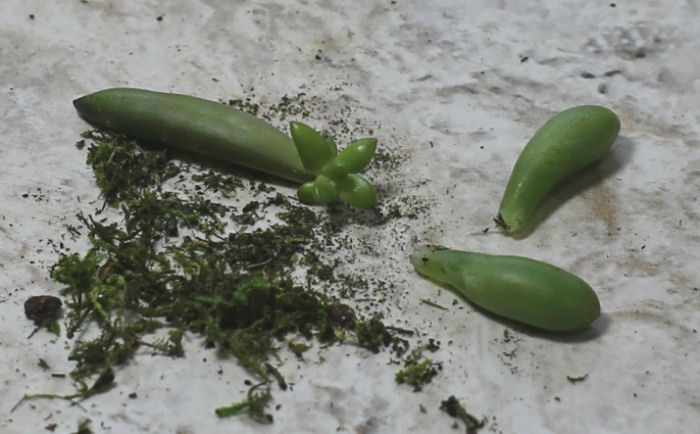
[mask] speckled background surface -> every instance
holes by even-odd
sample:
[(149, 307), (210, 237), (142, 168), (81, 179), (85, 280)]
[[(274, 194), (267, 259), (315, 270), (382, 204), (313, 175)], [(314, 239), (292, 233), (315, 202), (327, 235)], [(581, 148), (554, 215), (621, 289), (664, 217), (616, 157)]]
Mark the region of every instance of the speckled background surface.
[[(700, 144), (699, 1), (549, 1), (536, 3), (496, 1), (155, 1), (151, 2), (0, 0), (0, 320), (4, 326), (0, 341), (0, 432), (35, 433), (54, 422), (58, 433), (74, 432), (79, 421), (89, 418), (96, 432), (128, 433), (284, 432), (327, 433), (452, 432), (452, 420), (438, 409), (440, 400), (455, 394), (473, 414), (487, 418), (485, 433), (695, 432), (700, 424), (700, 234)], [(419, 394), (395, 383), (388, 355), (371, 356), (351, 345), (324, 350), (325, 363), (286, 363), (282, 369), (295, 390), (275, 394), (275, 424), (262, 427), (244, 418), (217, 420), (212, 408), (241, 398), (246, 374), (231, 361), (217, 360), (191, 338), (186, 358), (174, 360), (143, 355), (121, 372), (116, 389), (74, 408), (61, 401), (34, 401), (9, 412), (24, 392), (70, 392), (70, 380), (53, 378), (36, 365), (40, 356), (62, 373), (71, 370), (66, 358), (72, 342), (41, 332), (28, 341), (33, 326), (23, 315), (25, 297), (59, 290), (47, 273), (57, 257), (47, 240), (59, 238), (78, 210), (94, 210), (97, 192), (91, 173), (74, 144), (87, 125), (75, 114), (70, 100), (85, 93), (114, 86), (134, 86), (223, 100), (251, 96), (261, 104), (275, 104), (283, 95), (305, 93), (316, 121), (340, 117), (357, 121), (356, 137), (372, 129), (380, 144), (406, 160), (390, 173), (374, 173), (384, 201), (418, 200), (430, 205), (413, 220), (374, 228), (350, 226), (348, 232), (370, 248), (356, 253), (347, 270), (375, 274), (396, 283), (381, 306), (388, 320), (438, 339), (443, 345), (433, 358), (443, 363), (443, 372)], [(604, 313), (589, 330), (577, 336), (555, 338), (486, 316), (415, 274), (405, 256), (422, 241), (492, 253), (520, 254), (553, 263), (580, 275), (597, 290)], [(519, 241), (502, 236), (491, 222), (515, 158), (533, 132), (552, 114), (585, 102), (613, 108), (622, 121), (621, 135), (607, 157), (556, 191), (546, 202), (544, 218), (532, 235)], [(449, 308), (445, 312), (420, 302), (423, 297)], [(585, 375), (585, 381), (573, 383), (566, 379)]]

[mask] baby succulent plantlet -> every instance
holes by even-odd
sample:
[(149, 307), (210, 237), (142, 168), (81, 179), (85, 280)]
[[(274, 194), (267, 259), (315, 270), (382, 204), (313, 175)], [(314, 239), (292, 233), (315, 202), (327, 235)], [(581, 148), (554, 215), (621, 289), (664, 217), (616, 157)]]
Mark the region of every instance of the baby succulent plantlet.
[(324, 138), (312, 128), (300, 122), (291, 122), (290, 129), (292, 138), (296, 146), (304, 168), (309, 172), (316, 175), (315, 179), (300, 186), (297, 192), (300, 202), (316, 204), (329, 204), (338, 197), (352, 206), (361, 209), (368, 209), (376, 204), (376, 192), (373, 186), (356, 172), (362, 171), (370, 162), (376, 149), (376, 140), (372, 138), (363, 138), (350, 143), (344, 150), (338, 153), (336, 144), (332, 140)]
[(542, 198), (564, 179), (576, 173), (605, 155), (614, 142), (619, 132), (620, 122), (616, 114), (603, 106), (585, 105), (571, 108), (559, 113), (544, 124), (535, 134), (526, 145), (515, 164), (501, 202), (499, 212), (495, 220), (509, 234), (521, 234), (532, 221), (532, 216)]
[(520, 256), (501, 256), (455, 250), (437, 246), (421, 246), (415, 250), (410, 259), (418, 273), (449, 289), (487, 311), (541, 329), (554, 332), (576, 332), (584, 329), (600, 315), (599, 300), (591, 287), (575, 275), (549, 264)]
[(307, 203), (327, 204), (339, 196), (351, 205), (365, 209), (377, 202), (374, 187), (354, 173), (365, 167), (373, 155), (376, 142), (372, 139), (359, 140), (338, 155), (333, 142), (323, 138), (310, 127), (297, 123), (292, 123), (293, 140), (265, 121), (221, 103), (185, 95), (129, 88), (113, 88), (100, 91), (75, 99), (72, 103), (83, 118), (97, 127), (123, 134), (138, 140), (173, 146), (266, 173), (297, 183), (312, 181), (311, 185), (304, 184), (299, 190), (299, 198)]

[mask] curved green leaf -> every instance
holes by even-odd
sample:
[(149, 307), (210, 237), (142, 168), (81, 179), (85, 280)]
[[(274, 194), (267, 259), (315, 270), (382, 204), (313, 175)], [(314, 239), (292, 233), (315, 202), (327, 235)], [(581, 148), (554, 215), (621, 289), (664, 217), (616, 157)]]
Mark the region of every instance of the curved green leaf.
[(376, 148), (376, 139), (372, 138), (363, 138), (352, 142), (338, 154), (335, 161), (345, 167), (349, 173), (354, 173), (362, 171), (369, 163), (374, 155)]
[(315, 187), (313, 182), (308, 182), (301, 185), (297, 190), (297, 197), (302, 203), (311, 204), (315, 203), (314, 198)]
[(342, 184), (346, 179), (348, 175), (348, 170), (341, 164), (336, 159), (330, 162), (323, 166), (321, 173), (326, 176), (332, 180), (337, 184)]
[(353, 174), (349, 174), (346, 181), (342, 186), (339, 192), (340, 198), (352, 206), (357, 208), (366, 210), (375, 205), (377, 201), (375, 189), (369, 182), (359, 175)]
[(333, 181), (324, 175), (320, 175), (312, 182), (306, 183), (299, 187), (297, 191), (297, 196), (299, 200), (305, 203), (312, 204), (325, 205), (331, 203), (338, 195), (337, 187)]
[(290, 132), (300, 158), (305, 169), (316, 175), (319, 174), (324, 165), (331, 161), (337, 154), (337, 148), (334, 142), (325, 138), (312, 128), (305, 124), (300, 122), (290, 122)]

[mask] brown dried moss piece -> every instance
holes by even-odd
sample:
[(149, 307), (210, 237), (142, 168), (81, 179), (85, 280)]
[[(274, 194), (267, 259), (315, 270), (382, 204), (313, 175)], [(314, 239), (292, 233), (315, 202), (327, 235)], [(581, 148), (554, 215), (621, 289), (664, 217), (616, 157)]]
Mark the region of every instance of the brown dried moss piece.
[(466, 411), (466, 410), (456, 397), (452, 394), (448, 399), (441, 402), (440, 409), (448, 413), (452, 417), (462, 420), (466, 426), (466, 434), (476, 434), (485, 424), (485, 419), (480, 420)]

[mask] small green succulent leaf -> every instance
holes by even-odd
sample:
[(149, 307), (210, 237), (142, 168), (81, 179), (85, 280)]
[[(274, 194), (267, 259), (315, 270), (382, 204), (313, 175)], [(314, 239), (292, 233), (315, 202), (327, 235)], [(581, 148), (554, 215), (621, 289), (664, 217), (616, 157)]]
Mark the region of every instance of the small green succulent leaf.
[(354, 207), (365, 210), (374, 206), (377, 201), (375, 189), (368, 181), (359, 175), (353, 174), (349, 174), (345, 183), (342, 184), (339, 193), (341, 199)]
[(335, 183), (329, 178), (324, 175), (320, 175), (312, 182), (306, 183), (299, 187), (297, 191), (297, 196), (301, 202), (310, 204), (325, 205), (331, 203), (338, 195), (338, 191)]
[(349, 173), (356, 173), (362, 171), (369, 163), (374, 155), (376, 148), (376, 139), (372, 138), (363, 138), (352, 142), (338, 154), (335, 161), (346, 168)]
[(337, 184), (341, 184), (344, 183), (348, 175), (348, 170), (343, 165), (338, 162), (337, 159), (330, 162), (323, 166), (321, 173), (326, 176), (332, 180)]
[(299, 200), (303, 203), (310, 204), (315, 204), (314, 197), (315, 188), (313, 182), (308, 182), (301, 185), (297, 190), (297, 196)]
[(318, 175), (325, 164), (333, 160), (337, 154), (337, 147), (333, 141), (325, 138), (312, 128), (304, 123), (298, 122), (290, 122), (290, 132), (304, 168), (313, 174)]
[(332, 202), (338, 195), (338, 191), (335, 183), (331, 179), (324, 175), (319, 175), (314, 181), (316, 203), (321, 204), (328, 204)]

